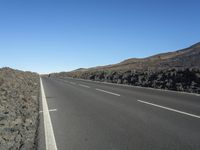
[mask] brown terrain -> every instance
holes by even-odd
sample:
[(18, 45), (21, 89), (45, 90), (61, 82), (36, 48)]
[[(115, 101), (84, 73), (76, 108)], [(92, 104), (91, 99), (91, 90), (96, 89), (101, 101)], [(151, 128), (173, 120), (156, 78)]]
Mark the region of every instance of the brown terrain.
[(8, 68), (1, 68), (0, 71), (0, 150), (33, 150), (37, 149), (37, 144), (36, 140), (39, 121), (39, 86), (40, 88), (39, 80), (39, 76), (37, 73), (25, 72)]
[[(183, 68), (189, 67), (187, 68), (194, 67), (200, 67), (200, 43), (199, 43), (187, 48), (173, 52), (164, 53), (156, 55), (141, 59), (135, 58), (128, 59), (117, 64), (99, 67), (98, 67), (87, 69), (87, 71), (98, 70), (129, 70), (133, 69), (138, 70), (146, 70), (150, 69), (151, 70), (164, 69), (168, 69), (172, 67), (185, 67)], [(76, 71), (80, 71), (80, 70), (76, 70)], [(85, 69), (80, 68), (83, 70)]]

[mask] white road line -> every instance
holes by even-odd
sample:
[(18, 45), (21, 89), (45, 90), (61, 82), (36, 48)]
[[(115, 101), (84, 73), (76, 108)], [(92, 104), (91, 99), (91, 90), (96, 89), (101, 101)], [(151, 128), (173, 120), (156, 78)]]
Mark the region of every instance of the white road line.
[(136, 100), (139, 102), (150, 105), (161, 108), (171, 111), (182, 114), (186, 115), (200, 119), (200, 116), (185, 112), (178, 110), (163, 106), (159, 105), (144, 101), (140, 100)]
[(43, 86), (42, 80), (40, 77), (41, 92), (42, 100), (43, 110), (44, 124), (45, 134), (46, 150), (57, 150), (57, 146), (56, 143), (53, 129), (50, 116), (48, 107), (45, 94)]
[(91, 88), (89, 86), (81, 84), (79, 84), (79, 86), (87, 88)]
[[(51, 109), (47, 111), (52, 112), (57, 111), (57, 109), (56, 109)], [(39, 111), (39, 113), (43, 113), (43, 111)]]
[(110, 94), (117, 96), (120, 96), (120, 94), (118, 94), (111, 92), (100, 89), (95, 89), (98, 91), (99, 91)]
[(57, 109), (50, 109), (49, 112), (53, 112), (58, 110)]
[(70, 82), (71, 84), (76, 85), (76, 83), (72, 82)]

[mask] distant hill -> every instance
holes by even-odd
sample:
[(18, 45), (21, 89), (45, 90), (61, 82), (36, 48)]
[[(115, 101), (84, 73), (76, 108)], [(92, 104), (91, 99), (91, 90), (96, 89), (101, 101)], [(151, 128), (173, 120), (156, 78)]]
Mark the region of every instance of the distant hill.
[(200, 42), (199, 42), (187, 48), (175, 51), (176, 52), (171, 52), (163, 53), (148, 57), (139, 59), (140, 58), (134, 58), (128, 59), (116, 64), (98, 67), (91, 68), (87, 69), (87, 71), (98, 70), (133, 70), (131, 69), (138, 70), (157, 70), (166, 69), (174, 67), (178, 68), (183, 67), (188, 67), (186, 68), (195, 67), (200, 67)]
[(89, 69), (85, 68), (79, 68), (75, 70), (73, 70), (73, 72), (80, 71), (87, 71)]

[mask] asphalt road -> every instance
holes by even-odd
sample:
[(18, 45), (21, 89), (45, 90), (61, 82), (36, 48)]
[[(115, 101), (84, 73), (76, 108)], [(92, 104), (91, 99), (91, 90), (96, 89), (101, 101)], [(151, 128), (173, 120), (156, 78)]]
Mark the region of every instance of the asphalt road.
[[(57, 150), (200, 150), (200, 96), (196, 95), (174, 92), (142, 88), (121, 86), (112, 84), (106, 84), (81, 80), (67, 78), (63, 79), (42, 77), (42, 81), (46, 99), (52, 127), (51, 129), (53, 134), (49, 134), (46, 138), (52, 138), (53, 135), (56, 141), (49, 143), (56, 144)], [(45, 145), (45, 140), (44, 140), (46, 133), (43, 123), (43, 111), (41, 107), (41, 122), (39, 134), (40, 138), (39, 149), (44, 149)], [(55, 149), (51, 145), (49, 149)]]

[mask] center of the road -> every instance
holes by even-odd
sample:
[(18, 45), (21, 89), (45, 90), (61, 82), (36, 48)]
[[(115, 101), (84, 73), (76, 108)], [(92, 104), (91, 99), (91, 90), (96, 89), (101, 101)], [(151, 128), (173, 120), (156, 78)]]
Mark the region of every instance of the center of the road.
[(76, 85), (76, 83), (74, 82), (69, 82), (73, 85)]
[(89, 86), (81, 84), (78, 84), (79, 86), (87, 88), (91, 88)]
[(120, 94), (115, 93), (108, 91), (107, 91), (100, 89), (97, 88), (96, 90), (99, 91), (110, 94), (117, 96), (120, 96)]

